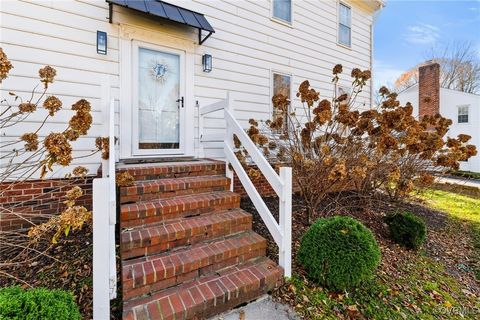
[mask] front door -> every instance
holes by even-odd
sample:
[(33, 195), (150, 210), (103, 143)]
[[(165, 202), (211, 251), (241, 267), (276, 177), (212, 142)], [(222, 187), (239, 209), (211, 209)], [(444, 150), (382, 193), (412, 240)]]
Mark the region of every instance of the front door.
[(133, 86), (132, 131), (132, 156), (179, 155), (184, 154), (185, 132), (184, 128), (185, 122), (185, 52), (169, 48), (134, 41), (133, 50), (133, 77), (132, 82)]

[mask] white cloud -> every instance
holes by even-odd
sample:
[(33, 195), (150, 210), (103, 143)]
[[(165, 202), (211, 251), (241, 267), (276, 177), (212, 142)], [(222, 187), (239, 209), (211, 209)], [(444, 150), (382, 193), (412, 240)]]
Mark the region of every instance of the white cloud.
[(399, 68), (393, 65), (383, 62), (379, 60), (374, 60), (373, 67), (373, 82), (374, 90), (378, 90), (382, 86), (392, 87), (399, 76), (405, 72), (405, 70)]
[(414, 44), (433, 44), (440, 36), (440, 29), (432, 25), (424, 23), (420, 23), (413, 26), (408, 27), (408, 33), (404, 35), (404, 39), (408, 42)]

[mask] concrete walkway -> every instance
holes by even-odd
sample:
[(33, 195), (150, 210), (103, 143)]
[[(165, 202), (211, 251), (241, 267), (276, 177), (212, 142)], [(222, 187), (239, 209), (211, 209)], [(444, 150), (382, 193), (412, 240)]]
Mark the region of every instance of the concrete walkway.
[(460, 177), (454, 177), (450, 176), (448, 177), (442, 176), (438, 176), (437, 178), (436, 176), (436, 181), (440, 183), (447, 183), (461, 185), (475, 187), (480, 188), (480, 180), (472, 179), (468, 179)]
[(263, 297), (240, 308), (235, 309), (223, 314), (211, 318), (210, 320), (273, 320), (271, 319), (280, 320), (295, 320), (300, 319), (290, 307), (273, 301), (270, 296), (263, 296)]

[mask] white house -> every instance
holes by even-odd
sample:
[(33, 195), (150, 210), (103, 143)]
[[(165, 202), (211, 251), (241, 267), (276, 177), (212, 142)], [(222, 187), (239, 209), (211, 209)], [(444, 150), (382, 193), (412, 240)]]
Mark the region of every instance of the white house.
[[(468, 93), (440, 87), (439, 82), (439, 77), (440, 67), (437, 63), (419, 67), (419, 83), (413, 85), (399, 93), (398, 98), (402, 105), (409, 102), (413, 105), (415, 115), (435, 114), (439, 113), (453, 122), (447, 135), (455, 138), (459, 134), (466, 134), (472, 137), (469, 143), (474, 144), (480, 150), (480, 95)], [(466, 161), (461, 162), (460, 169), (465, 171), (480, 172), (480, 153)]]
[[(79, 141), (74, 147), (81, 153), (86, 153), (94, 147), (94, 137), (102, 135), (103, 112), (102, 103), (108, 92), (115, 98), (116, 118), (116, 135), (119, 139), (119, 159), (129, 159), (168, 156), (199, 156), (220, 158), (224, 155), (218, 143), (210, 143), (200, 146), (198, 108), (225, 98), (228, 90), (236, 98), (235, 117), (242, 125), (246, 125), (249, 118), (266, 118), (272, 110), (270, 98), (274, 90), (274, 77), (282, 75), (293, 93), (305, 78), (324, 95), (329, 96), (331, 91), (331, 68), (338, 63), (343, 64), (346, 76), (352, 68), (371, 69), (374, 12), (382, 5), (382, 1), (265, 1), (221, 0), (166, 1), (204, 16), (210, 27), (201, 32), (204, 39), (211, 29), (215, 31), (203, 43), (199, 43), (199, 29), (174, 16), (163, 18), (151, 5), (158, 1), (147, 1), (148, 8), (140, 1), (112, 1), (94, 0), (64, 1), (14, 0), (1, 2), (1, 45), (15, 67), (0, 91), (4, 97), (8, 91), (28, 93), (36, 82), (38, 68), (47, 64), (56, 68), (58, 76), (48, 93), (58, 96), (67, 107), (80, 98), (86, 98), (92, 103), (94, 114), (94, 125), (87, 138)], [(225, 125), (219, 113), (206, 117), (204, 124), (206, 134), (223, 132)], [(147, 95), (155, 90), (157, 102), (168, 97), (161, 115), (145, 106)], [(106, 54), (97, 50), (97, 35), (99, 31), (107, 34)], [(94, 173), (100, 162), (98, 157), (79, 160)], [(205, 73), (201, 59), (206, 53), (212, 57), (212, 70)], [(359, 102), (371, 103), (371, 88), (369, 84), (362, 92)], [(182, 99), (182, 108), (178, 109), (177, 99)], [(348, 87), (350, 82), (347, 76), (343, 85)], [(155, 69), (157, 73), (155, 80), (150, 71)], [(40, 134), (48, 133), (49, 128), (45, 128)]]
[[(281, 283), (284, 275), (291, 276), (291, 170), (283, 167), (278, 175), (249, 140), (244, 131), (250, 118), (267, 119), (272, 114), (271, 97), (281, 89), (289, 95), (294, 105), (301, 103), (293, 94), (305, 79), (325, 97), (332, 97), (332, 67), (342, 63), (346, 75), (339, 85), (348, 89), (351, 84), (350, 72), (353, 68), (372, 69), (374, 15), (383, 5), (383, 0), (182, 0), (71, 0), (67, 1), (9, 0), (0, 2), (0, 45), (15, 66), (0, 88), (1, 99), (11, 91), (26, 96), (38, 81), (36, 70), (48, 64), (57, 70), (56, 81), (50, 85), (49, 94), (60, 98), (64, 105), (56, 121), (43, 126), (39, 134), (43, 137), (66, 126), (65, 120), (71, 116), (68, 106), (83, 97), (92, 103), (93, 125), (86, 138), (82, 138), (72, 144), (77, 157), (90, 153), (98, 136), (119, 137), (115, 149), (111, 148), (109, 167), (104, 161), (103, 176), (93, 182), (94, 252), (94, 319), (109, 319), (108, 297), (116, 296), (115, 247), (115, 169), (130, 172), (136, 180), (133, 186), (120, 188), (120, 250), (122, 277), (124, 319), (203, 319), (256, 298)], [(238, 136), (280, 200), (279, 221), (274, 218), (260, 197), (261, 190), (249, 180), (232, 151), (233, 132)], [(265, 256), (266, 241), (251, 230), (252, 215), (239, 208), (240, 196), (232, 191), (233, 172), (223, 161), (201, 160), (197, 158), (227, 159), (279, 247), (279, 266)], [(42, 121), (41, 113), (12, 130), (7, 128), (0, 136), (13, 137)], [(76, 161), (95, 174), (101, 163), (100, 157), (83, 157)], [(369, 83), (357, 98), (358, 103), (369, 105), (373, 100)], [(55, 171), (51, 178), (60, 178), (72, 168)], [(0, 220), (7, 221), (7, 215), (0, 212)]]

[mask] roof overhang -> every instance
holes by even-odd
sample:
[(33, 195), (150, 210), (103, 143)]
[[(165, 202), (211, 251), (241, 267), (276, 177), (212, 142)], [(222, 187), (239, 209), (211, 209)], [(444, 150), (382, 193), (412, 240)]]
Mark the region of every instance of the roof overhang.
[[(200, 45), (204, 43), (215, 31), (203, 14), (187, 9), (158, 0), (106, 0), (109, 5), (109, 20), (111, 24), (113, 12), (112, 6), (116, 5), (128, 8), (136, 11), (145, 13), (161, 20), (166, 20), (185, 25), (198, 29), (198, 37)], [(206, 36), (202, 36), (202, 31), (207, 32)]]

